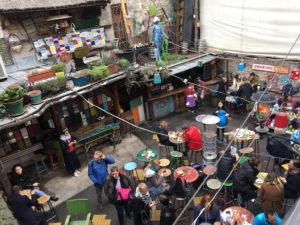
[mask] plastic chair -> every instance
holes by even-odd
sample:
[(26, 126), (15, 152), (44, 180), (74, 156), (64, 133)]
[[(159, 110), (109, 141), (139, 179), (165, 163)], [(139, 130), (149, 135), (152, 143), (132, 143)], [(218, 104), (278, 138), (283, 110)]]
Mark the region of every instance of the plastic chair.
[[(91, 223), (91, 212), (89, 203), (88, 199), (75, 199), (67, 201), (67, 210), (68, 214), (66, 219), (64, 225), (90, 225)], [(86, 218), (83, 220), (75, 220), (71, 221), (71, 217), (81, 217)]]

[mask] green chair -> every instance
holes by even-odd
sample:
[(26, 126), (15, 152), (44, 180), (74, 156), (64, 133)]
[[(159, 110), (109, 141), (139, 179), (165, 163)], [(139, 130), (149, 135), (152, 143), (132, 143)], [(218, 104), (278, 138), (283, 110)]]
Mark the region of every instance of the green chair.
[(245, 162), (249, 160), (250, 160), (250, 158), (246, 156), (241, 156), (240, 160), (239, 161), (240, 166), (241, 165)]
[[(68, 214), (66, 219), (64, 225), (90, 225), (92, 224), (91, 219), (91, 213), (90, 206), (88, 200), (89, 199), (75, 199), (67, 201), (67, 208)], [(76, 217), (76, 219), (81, 217), (82, 218), (86, 218), (83, 220), (75, 220), (71, 221), (71, 217)]]

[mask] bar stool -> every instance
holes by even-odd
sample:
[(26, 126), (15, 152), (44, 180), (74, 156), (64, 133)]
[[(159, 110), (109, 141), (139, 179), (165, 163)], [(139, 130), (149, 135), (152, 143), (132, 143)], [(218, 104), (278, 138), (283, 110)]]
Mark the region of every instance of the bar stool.
[(166, 153), (166, 157), (170, 157), (170, 146), (167, 146), (160, 143), (158, 143), (159, 147), (160, 153), (159, 152), (160, 157), (164, 157), (164, 153)]
[(168, 159), (162, 158), (164, 159), (159, 159), (159, 163), (160, 167), (165, 168), (167, 168), (170, 164), (170, 160)]
[(47, 167), (44, 161), (46, 158), (46, 156), (42, 154), (34, 154), (32, 158), (34, 160), (35, 164), (35, 168), (39, 178), (41, 178), (41, 176), (43, 173), (47, 173), (45, 174), (49, 175), (49, 172)]
[[(187, 203), (188, 197), (189, 196), (183, 197), (185, 198), (181, 197), (176, 197), (175, 195), (175, 208), (176, 206), (177, 215), (181, 213), (181, 212), (184, 208)], [(184, 216), (179, 219), (182, 219), (189, 218), (189, 214), (187, 209), (184, 213), (185, 216)]]
[(207, 180), (206, 185), (209, 189), (209, 192), (212, 193), (216, 190), (220, 188), (222, 184), (221, 183), (218, 179), (213, 179), (215, 178)]
[(171, 158), (171, 162), (170, 165), (171, 169), (175, 169), (183, 165), (183, 153), (176, 151), (171, 151), (170, 154)]
[[(228, 207), (226, 206), (234, 202), (233, 184), (233, 182), (231, 181), (227, 181), (223, 183), (223, 187), (224, 193), (223, 192), (224, 197), (223, 200), (224, 204), (224, 208)], [(230, 198), (229, 202), (228, 200), (228, 195)]]
[[(125, 164), (124, 167), (125, 171), (128, 172), (128, 176), (135, 181), (134, 176), (134, 174), (133, 176), (135, 169), (136, 171), (137, 165), (135, 162), (129, 162)], [(137, 172), (136, 174), (138, 175)]]
[(194, 156), (194, 162), (196, 163), (200, 163), (201, 161), (199, 155), (199, 153), (202, 157), (203, 150), (203, 146), (202, 148), (194, 150), (191, 150), (190, 158), (189, 162), (190, 161), (191, 164)]
[(42, 196), (37, 199), (37, 201), (41, 206), (41, 211), (45, 212), (44, 208), (44, 204), (48, 203), (49, 210), (51, 214), (51, 216), (47, 219), (47, 223), (48, 222), (55, 218), (55, 221), (57, 221), (57, 215), (52, 204), (50, 200), (50, 196), (46, 195)]

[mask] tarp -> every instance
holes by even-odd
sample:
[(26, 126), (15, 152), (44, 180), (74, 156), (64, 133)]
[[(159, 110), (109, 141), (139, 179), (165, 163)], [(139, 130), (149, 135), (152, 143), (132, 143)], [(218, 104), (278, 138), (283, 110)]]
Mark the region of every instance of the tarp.
[[(200, 14), (201, 32), (201, 40), (205, 40), (208, 48), (218, 50), (225, 52), (239, 53), (251, 55), (259, 55), (281, 57), (285, 56), (300, 33), (300, 0), (208, 0), (201, 0)], [(291, 58), (300, 58), (300, 40), (291, 53)]]

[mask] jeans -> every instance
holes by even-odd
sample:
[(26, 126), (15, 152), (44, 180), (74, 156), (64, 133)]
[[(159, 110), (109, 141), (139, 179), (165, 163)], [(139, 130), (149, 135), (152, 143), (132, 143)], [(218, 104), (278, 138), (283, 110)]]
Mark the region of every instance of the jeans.
[(47, 195), (46, 193), (38, 189), (33, 189), (36, 196), (39, 197)]
[(124, 209), (128, 217), (132, 216), (131, 215), (129, 209), (127, 205), (127, 201), (123, 201), (121, 202), (121, 201), (119, 202), (115, 204), (114, 204), (117, 211), (118, 221), (119, 221), (119, 225), (124, 225)]
[(98, 206), (101, 208), (102, 208), (102, 191), (103, 187), (101, 186), (102, 187), (95, 186), (95, 189), (97, 197)]

